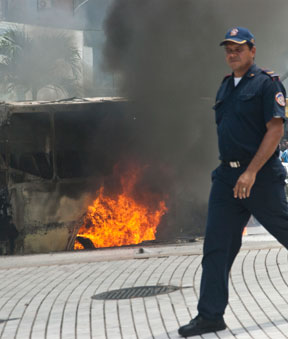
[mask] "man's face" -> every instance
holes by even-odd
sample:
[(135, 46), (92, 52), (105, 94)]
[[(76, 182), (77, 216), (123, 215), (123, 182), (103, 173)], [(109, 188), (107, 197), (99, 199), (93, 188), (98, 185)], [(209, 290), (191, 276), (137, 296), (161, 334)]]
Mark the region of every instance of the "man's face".
[(254, 60), (256, 49), (254, 45), (251, 49), (250, 49), (246, 43), (241, 45), (231, 42), (225, 43), (226, 61), (229, 66), (236, 74), (237, 72), (244, 73), (242, 72), (247, 73), (246, 72), (254, 62)]

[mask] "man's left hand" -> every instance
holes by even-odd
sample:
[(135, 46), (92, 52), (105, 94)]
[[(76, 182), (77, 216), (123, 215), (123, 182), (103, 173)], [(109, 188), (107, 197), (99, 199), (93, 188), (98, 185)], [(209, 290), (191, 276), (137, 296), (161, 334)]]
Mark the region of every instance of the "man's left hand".
[(249, 198), (252, 187), (254, 185), (256, 178), (256, 174), (255, 174), (252, 172), (246, 170), (238, 179), (235, 186), (233, 190), (234, 192), (234, 198), (238, 198), (242, 199)]

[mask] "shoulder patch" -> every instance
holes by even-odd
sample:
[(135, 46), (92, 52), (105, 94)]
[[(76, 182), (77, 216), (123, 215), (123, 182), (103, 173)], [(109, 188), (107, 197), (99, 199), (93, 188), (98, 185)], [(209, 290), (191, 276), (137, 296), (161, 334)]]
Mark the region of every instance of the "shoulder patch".
[(276, 101), (280, 106), (285, 107), (286, 105), (286, 101), (284, 96), (282, 92), (278, 92), (277, 94), (276, 92), (275, 99)]

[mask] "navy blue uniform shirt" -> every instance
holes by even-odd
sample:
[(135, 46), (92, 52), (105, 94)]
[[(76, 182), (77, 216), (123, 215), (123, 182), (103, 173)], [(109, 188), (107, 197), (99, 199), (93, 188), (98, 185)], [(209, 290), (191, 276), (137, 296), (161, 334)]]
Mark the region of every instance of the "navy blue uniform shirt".
[(218, 140), (220, 159), (225, 161), (248, 160), (252, 159), (258, 149), (267, 130), (266, 125), (273, 117), (281, 117), (285, 120), (285, 104), (286, 92), (284, 87), (280, 81), (278, 76), (271, 75), (259, 68), (254, 64), (242, 78), (238, 85), (234, 87), (234, 79), (233, 75), (225, 77), (217, 93), (215, 106)]

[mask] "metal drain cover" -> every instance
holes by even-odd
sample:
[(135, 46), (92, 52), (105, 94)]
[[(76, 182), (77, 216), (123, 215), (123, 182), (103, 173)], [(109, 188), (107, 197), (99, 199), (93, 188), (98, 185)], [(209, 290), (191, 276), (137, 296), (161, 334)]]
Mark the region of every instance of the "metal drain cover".
[(152, 296), (169, 293), (173, 292), (180, 289), (180, 287), (178, 287), (169, 285), (167, 286), (142, 286), (138, 287), (126, 288), (115, 290), (110, 291), (102, 293), (92, 296), (92, 299), (99, 300), (111, 300), (126, 299), (142, 297), (147, 297)]

